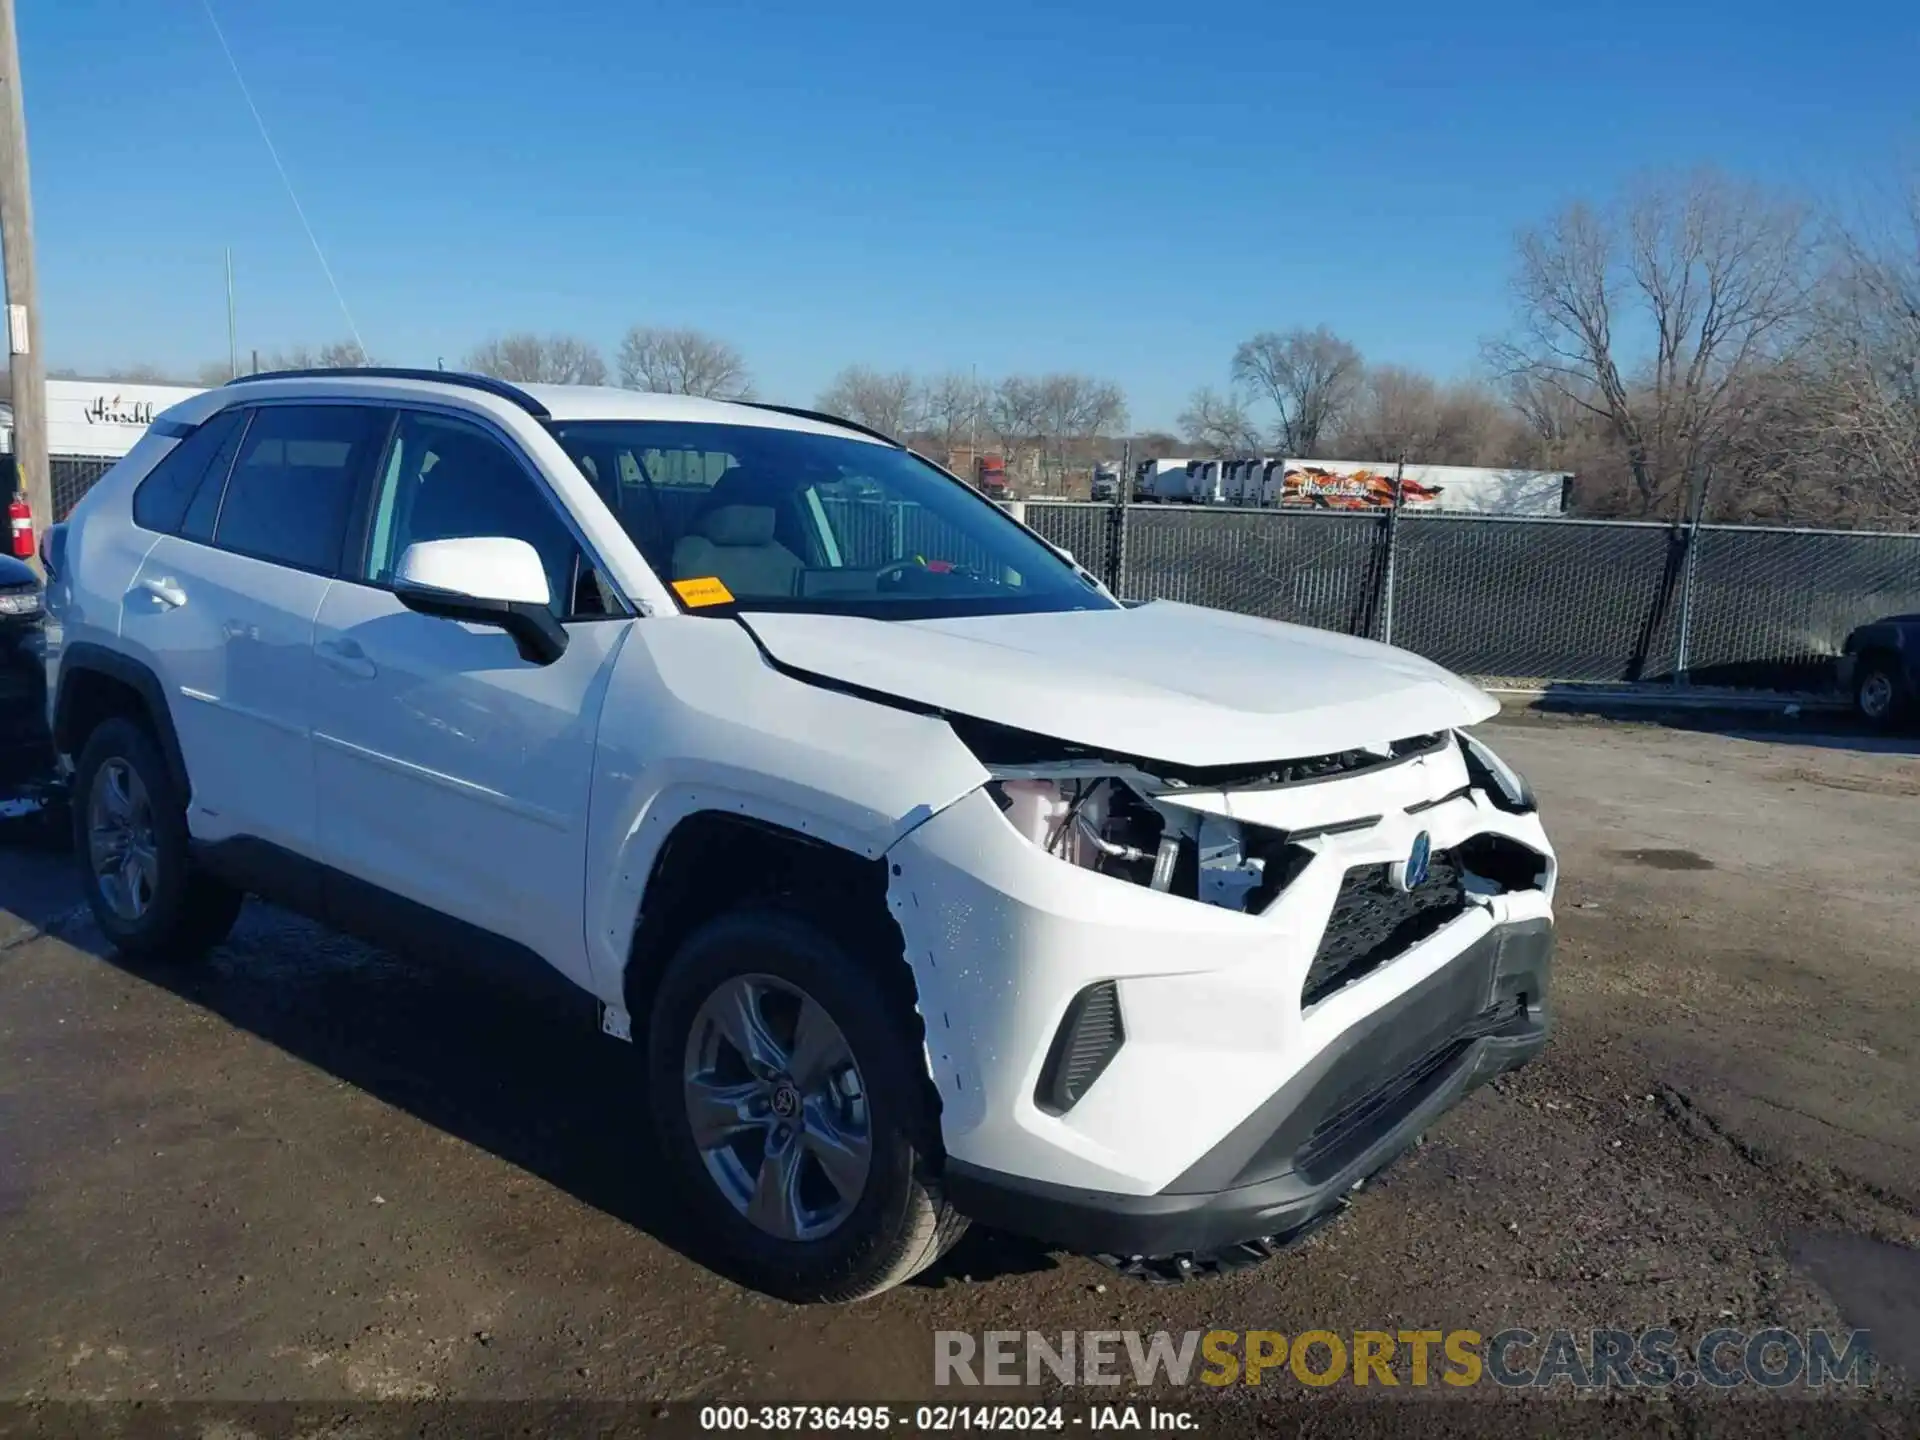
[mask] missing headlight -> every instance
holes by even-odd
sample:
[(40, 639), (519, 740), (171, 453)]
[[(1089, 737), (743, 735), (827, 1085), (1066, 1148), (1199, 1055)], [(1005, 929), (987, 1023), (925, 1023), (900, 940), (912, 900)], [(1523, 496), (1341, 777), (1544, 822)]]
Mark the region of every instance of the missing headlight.
[(1016, 830), (1036, 846), (1069, 863), (1158, 890), (1174, 890), (1180, 863), (1183, 836), (1170, 832), (1163, 816), (1122, 782), (1109, 776), (1078, 779), (1012, 778), (991, 782), (987, 788)]
[(1495, 807), (1509, 813), (1522, 815), (1535, 813), (1538, 807), (1535, 795), (1524, 777), (1483, 742), (1463, 731), (1458, 733), (1463, 760), (1470, 780), (1475, 788), (1481, 790)]

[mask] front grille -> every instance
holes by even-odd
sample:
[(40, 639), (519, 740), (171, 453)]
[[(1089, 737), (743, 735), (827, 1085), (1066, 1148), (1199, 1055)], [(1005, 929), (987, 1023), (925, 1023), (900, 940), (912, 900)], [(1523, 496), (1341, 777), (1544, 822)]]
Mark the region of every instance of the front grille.
[(1452, 851), (1434, 851), (1426, 880), (1414, 890), (1403, 892), (1391, 883), (1389, 864), (1358, 865), (1347, 872), (1303, 986), (1301, 1004), (1307, 1007), (1362, 977), (1429, 936), (1462, 912), (1467, 901), (1460, 871)]
[(1295, 1167), (1308, 1176), (1339, 1168), (1408, 1116), (1454, 1071), (1475, 1041), (1501, 1032), (1525, 1019), (1526, 1000), (1513, 996), (1487, 1008), (1451, 1036), (1376, 1087), (1325, 1118), (1313, 1130), (1295, 1157)]

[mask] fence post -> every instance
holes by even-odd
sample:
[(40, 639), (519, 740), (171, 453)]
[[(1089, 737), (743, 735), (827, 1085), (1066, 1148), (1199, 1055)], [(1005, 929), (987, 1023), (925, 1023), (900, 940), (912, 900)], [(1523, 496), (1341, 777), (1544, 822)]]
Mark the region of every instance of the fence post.
[(1678, 619), (1673, 683), (1677, 686), (1688, 683), (1693, 602), (1696, 576), (1699, 534), (1712, 473), (1710, 468), (1705, 471), (1688, 507), (1687, 526), (1682, 542), (1684, 546), (1680, 612)]
[(1680, 686), (1687, 684), (1690, 661), (1690, 636), (1692, 621), (1692, 610), (1697, 562), (1699, 522), (1695, 519), (1689, 522), (1681, 540), (1683, 547), (1681, 593), (1677, 630), (1673, 685)]
[(1392, 645), (1395, 598), (1395, 554), (1403, 491), (1404, 456), (1396, 464), (1392, 499), (1384, 532), (1385, 551), (1381, 611), (1381, 643)]
[(1125, 573), (1129, 502), (1132, 487), (1131, 470), (1131, 441), (1123, 440), (1120, 465), (1115, 487), (1115, 497), (1109, 523), (1109, 540), (1104, 581), (1110, 591), (1117, 597), (1123, 596)]

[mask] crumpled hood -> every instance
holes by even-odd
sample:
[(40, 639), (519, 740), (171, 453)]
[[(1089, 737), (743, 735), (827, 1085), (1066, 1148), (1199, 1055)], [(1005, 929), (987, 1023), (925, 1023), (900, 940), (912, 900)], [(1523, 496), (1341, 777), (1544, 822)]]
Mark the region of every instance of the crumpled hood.
[(740, 618), (774, 659), (790, 669), (943, 710), (1109, 751), (1190, 766), (1251, 764), (1316, 755), (1479, 723), (1498, 711), (1497, 701), (1450, 673), (1411, 653), (1331, 632), (1158, 600), (1136, 608), (910, 621), (793, 613), (744, 613)]

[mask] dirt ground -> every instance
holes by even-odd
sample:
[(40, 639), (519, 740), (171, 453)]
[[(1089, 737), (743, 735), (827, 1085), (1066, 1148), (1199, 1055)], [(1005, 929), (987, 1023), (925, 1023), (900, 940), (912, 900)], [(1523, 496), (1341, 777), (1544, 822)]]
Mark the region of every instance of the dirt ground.
[[(652, 1181), (634, 1052), (588, 1029), (592, 1016), (530, 1011), (521, 997), (350, 943), (256, 904), (230, 944), (197, 970), (134, 969), (109, 957), (83, 914), (65, 857), (21, 843), (0, 851), (0, 1400), (901, 1399), (932, 1396), (935, 1330), (1380, 1329), (1667, 1327), (1686, 1338), (1723, 1326), (1873, 1329), (1882, 1392), (1902, 1396), (1920, 1372), (1920, 885), (1920, 747), (1799, 734), (1754, 736), (1595, 721), (1523, 718), (1491, 726), (1490, 739), (1534, 780), (1563, 859), (1556, 1035), (1542, 1061), (1469, 1099), (1332, 1227), (1266, 1266), (1216, 1282), (1160, 1289), (981, 1231), (921, 1282), (847, 1309), (796, 1309), (747, 1293), (701, 1266)], [(1739, 1396), (1664, 1400), (1689, 1428), (1755, 1409)], [(1241, 1389), (1204, 1403), (1259, 1421), (1275, 1397)]]

